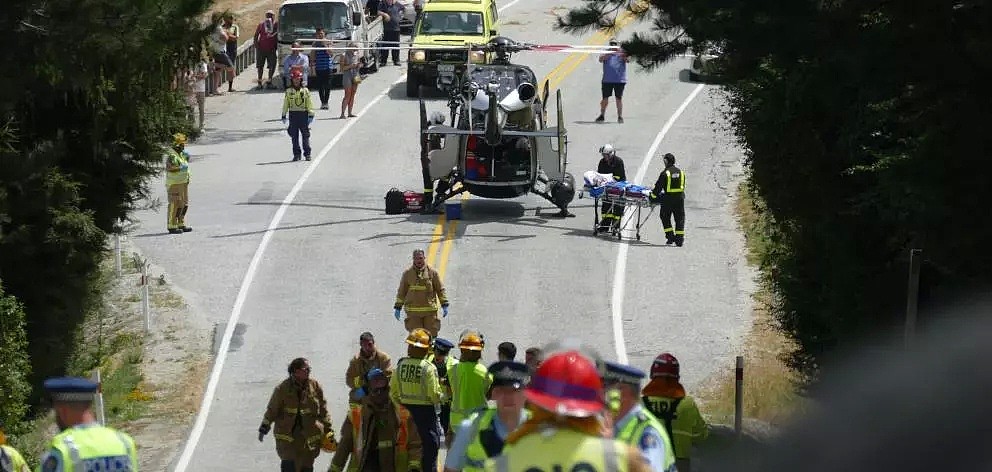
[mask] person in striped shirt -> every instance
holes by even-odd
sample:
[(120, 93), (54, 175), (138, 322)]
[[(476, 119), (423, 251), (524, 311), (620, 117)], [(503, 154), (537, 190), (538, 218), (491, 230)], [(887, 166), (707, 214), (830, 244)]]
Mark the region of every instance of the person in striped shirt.
[[(314, 65), (314, 69), (316, 73), (316, 84), (321, 104), (320, 109), (324, 110), (328, 109), (328, 105), (331, 83), (331, 75), (333, 63), (331, 51), (327, 49), (312, 49), (312, 62)], [(324, 28), (320, 27), (316, 29), (316, 38), (319, 40), (314, 42), (313, 46), (317, 48), (330, 46), (330, 42), (326, 40), (326, 34)]]

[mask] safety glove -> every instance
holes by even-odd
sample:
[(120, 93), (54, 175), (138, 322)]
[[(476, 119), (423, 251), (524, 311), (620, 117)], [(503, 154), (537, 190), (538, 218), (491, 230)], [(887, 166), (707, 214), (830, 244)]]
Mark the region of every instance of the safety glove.
[(284, 126), (287, 122), (287, 119), (285, 115), (284, 115), (282, 116), (281, 117), (281, 121)]
[(401, 309), (399, 308), (394, 308), (394, 316), (398, 322), (401, 318)]
[(265, 435), (267, 435), (270, 430), (270, 425), (263, 423), (259, 426), (258, 433), (259, 433), (258, 438), (259, 442), (262, 442)]
[(309, 116), (308, 121), (308, 126), (312, 124), (314, 120), (314, 116)]
[(447, 317), (448, 315), (448, 304), (442, 304), (442, 307), (443, 317)]

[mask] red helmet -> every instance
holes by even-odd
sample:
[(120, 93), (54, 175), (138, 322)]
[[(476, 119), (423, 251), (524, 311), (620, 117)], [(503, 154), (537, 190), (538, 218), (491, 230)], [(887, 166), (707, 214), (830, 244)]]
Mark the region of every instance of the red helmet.
[(572, 350), (554, 354), (543, 362), (533, 376), (525, 392), (527, 400), (534, 405), (553, 413), (574, 417), (589, 417), (604, 410), (604, 391), (599, 372), (594, 363), (577, 351)]
[(291, 79), (298, 79), (296, 78), (302, 79), (303, 77), (303, 72), (302, 68), (298, 67), (293, 67), (291, 70)]
[(650, 373), (651, 378), (664, 377), (670, 377), (679, 378), (679, 362), (674, 356), (666, 352), (657, 356), (653, 362)]

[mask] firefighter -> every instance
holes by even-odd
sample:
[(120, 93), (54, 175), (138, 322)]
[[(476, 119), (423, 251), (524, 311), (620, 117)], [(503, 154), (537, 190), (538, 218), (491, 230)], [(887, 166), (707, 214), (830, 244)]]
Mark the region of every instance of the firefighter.
[(605, 426), (604, 390), (600, 376), (595, 364), (576, 350), (556, 353), (543, 362), (525, 389), (525, 397), (531, 409), (531, 417), (507, 437), (502, 454), (486, 460), (484, 470), (491, 471), (555, 470), (570, 471), (650, 471), (640, 452), (620, 441), (603, 436), (609, 433)]
[(359, 339), (360, 347), (359, 352), (352, 358), (347, 369), (345, 377), (346, 383), (350, 389), (349, 394), (349, 403), (353, 406), (357, 405), (363, 396), (367, 394), (365, 379), (368, 372), (374, 368), (382, 369), (388, 375), (392, 374), (391, 357), (377, 348), (373, 334), (369, 332), (363, 332)]
[(6, 444), (6, 437), (2, 420), (0, 420), (0, 472), (31, 472), (22, 455), (14, 448)]
[(679, 362), (671, 353), (662, 353), (654, 360), (650, 372), (651, 379), (641, 392), (644, 405), (652, 414), (662, 422), (672, 442), (676, 463), (676, 467), (679, 472), (690, 472), (691, 463), (690, 454), (693, 442), (704, 440), (709, 436), (708, 427), (692, 398), (686, 394), (684, 387), (679, 383)]
[(98, 384), (83, 378), (63, 377), (49, 379), (44, 382), (44, 389), (50, 396), (55, 414), (57, 424), (61, 432), (52, 439), (46, 453), (42, 456), (38, 470), (45, 472), (55, 471), (92, 470), (88, 466), (94, 464), (114, 463), (122, 465), (119, 470), (138, 470), (138, 461), (135, 442), (128, 434), (99, 424), (91, 408), (98, 389)]
[(484, 336), (479, 332), (472, 330), (466, 330), (460, 337), (458, 347), (460, 351), (459, 361), (449, 376), (452, 393), (451, 423), (459, 425), (472, 411), (487, 406), (487, 393), (492, 383), (492, 377), (485, 366), (479, 362), (485, 345)]
[(312, 472), (314, 462), (321, 449), (332, 451), (336, 447), (331, 419), (327, 409), (327, 405), (321, 385), (310, 377), (311, 369), (309, 361), (304, 358), (296, 358), (288, 366), (289, 377), (276, 386), (271, 396), (258, 431), (260, 443), (272, 428), (275, 439), (277, 453), (281, 461), (280, 467), (281, 472)]
[(436, 270), (427, 265), (424, 251), (416, 248), (413, 252), (413, 265), (404, 271), (401, 277), (394, 306), (394, 316), (398, 321), (401, 316), (401, 310), (405, 307), (407, 317), (403, 321), (408, 332), (418, 328), (424, 328), (429, 332), (432, 338), (437, 337), (440, 329), (440, 320), (437, 313), (439, 305), (445, 318), (448, 314), (448, 301), (445, 288)]
[[(664, 156), (665, 167), (660, 175), (651, 194), (651, 202), (660, 202), (661, 206), (660, 214), (666, 237), (666, 244), (675, 243), (679, 248), (684, 244), (684, 226), (685, 218), (684, 201), (685, 175), (683, 171), (675, 166), (675, 156), (667, 152)], [(674, 214), (675, 224), (673, 228), (671, 219)]]
[(652, 470), (658, 472), (676, 472), (675, 459), (670, 439), (665, 428), (659, 420), (641, 405), (640, 390), (640, 382), (645, 376), (644, 372), (632, 367), (612, 362), (604, 362), (602, 374), (604, 385), (608, 392), (616, 392), (617, 404), (613, 416), (614, 432), (616, 439), (638, 448), (649, 462)]
[(528, 365), (512, 361), (501, 361), (492, 364), (488, 369), (494, 380), (489, 393), (495, 404), (475, 412), (458, 426), (458, 438), (448, 452), (444, 466), (444, 472), (471, 471), (481, 471), (485, 460), (501, 453), (507, 436), (529, 417), (529, 412), (524, 408), (525, 400), (523, 389), (529, 380), (530, 374)]
[(303, 86), (303, 71), (298, 68), (293, 68), (291, 74), (292, 86), (285, 89), (284, 100), (281, 119), (283, 124), (287, 124), (287, 112), (289, 125), (287, 129), (292, 141), (293, 161), (299, 161), (301, 156), (300, 136), (302, 136), (302, 154), (307, 161), (311, 161), (310, 126), (314, 119), (315, 113), (309, 89)]
[[(627, 180), (624, 163), (623, 159), (616, 155), (615, 149), (611, 144), (607, 143), (599, 149), (602, 157), (598, 164), (597, 173), (611, 175), (614, 180), (618, 182)], [(603, 202), (601, 211), (603, 215), (600, 224), (600, 228), (606, 230), (615, 225), (619, 226), (622, 217), (624, 213), (624, 206), (621, 204), (616, 204)]]
[(188, 210), (188, 189), (190, 180), (189, 161), (189, 154), (184, 150), (187, 139), (183, 133), (176, 133), (173, 137), (173, 142), (171, 147), (167, 149), (166, 170), (166, 180), (168, 203), (167, 227), (170, 234), (180, 234), (193, 230), (185, 224), (185, 217)]
[(411, 414), (422, 442), (422, 471), (437, 471), (437, 459), (440, 446), (440, 429), (438, 412), (443, 395), (435, 366), (426, 358), (431, 341), (429, 333), (423, 327), (411, 330), (406, 340), (408, 357), (399, 360), (394, 373), (390, 378), (389, 390), (390, 396), (394, 402), (406, 408)]
[(390, 401), (388, 374), (379, 368), (373, 368), (368, 373), (364, 381), (368, 387), (368, 392), (359, 403), (352, 405), (342, 427), (340, 444), (332, 459), (328, 472), (341, 472), (344, 468), (345, 462), (351, 457), (347, 468), (348, 472), (421, 472), (421, 445), (416, 426), (412, 420), (410, 413), (404, 408)]
[(451, 434), (450, 419), (452, 393), (449, 379), (449, 375), (453, 370), (458, 361), (448, 354), (454, 346), (449, 340), (442, 338), (436, 338), (434, 341), (434, 353), (429, 357), (437, 370), (440, 384), (444, 393), (439, 416), (441, 429), (445, 436), (446, 443), (450, 445)]

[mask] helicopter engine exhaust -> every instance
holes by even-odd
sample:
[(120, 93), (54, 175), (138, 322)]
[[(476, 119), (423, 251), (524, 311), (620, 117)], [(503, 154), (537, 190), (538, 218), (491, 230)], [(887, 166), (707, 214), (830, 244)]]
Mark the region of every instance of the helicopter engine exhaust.
[(516, 89), (505, 97), (499, 104), (505, 111), (510, 112), (518, 111), (528, 106), (532, 105), (537, 96), (537, 91), (535, 86), (527, 81), (519, 85)]

